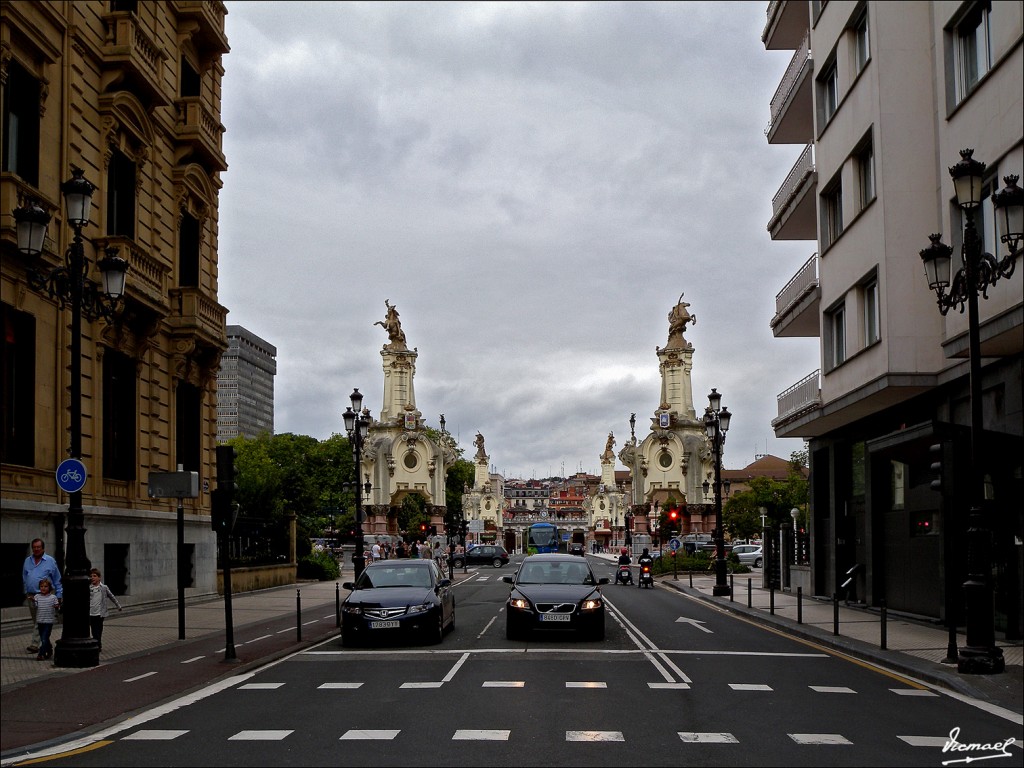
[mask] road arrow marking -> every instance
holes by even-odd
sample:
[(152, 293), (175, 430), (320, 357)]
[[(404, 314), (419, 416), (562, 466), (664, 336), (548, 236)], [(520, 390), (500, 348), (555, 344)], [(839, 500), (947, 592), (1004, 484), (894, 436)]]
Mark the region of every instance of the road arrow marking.
[(704, 622), (692, 618), (678, 617), (675, 623), (687, 623), (692, 625), (698, 629), (706, 633), (713, 633), (713, 631), (703, 626)]

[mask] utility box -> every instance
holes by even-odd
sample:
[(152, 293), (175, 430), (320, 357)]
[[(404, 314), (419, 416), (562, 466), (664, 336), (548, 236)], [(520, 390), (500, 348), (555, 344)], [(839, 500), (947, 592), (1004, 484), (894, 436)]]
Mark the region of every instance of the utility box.
[(197, 498), (199, 494), (199, 485), (198, 472), (192, 471), (180, 471), (176, 472), (151, 472), (148, 477), (148, 497), (153, 498)]

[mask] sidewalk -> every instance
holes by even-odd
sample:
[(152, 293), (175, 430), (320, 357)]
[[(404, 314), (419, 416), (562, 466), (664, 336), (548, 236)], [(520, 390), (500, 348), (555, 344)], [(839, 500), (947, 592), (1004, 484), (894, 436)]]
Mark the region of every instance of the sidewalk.
[[(1003, 651), (1007, 671), (997, 675), (967, 675), (959, 673), (955, 664), (943, 664), (950, 638), (947, 627), (889, 612), (885, 628), (885, 648), (881, 648), (882, 624), (880, 610), (839, 603), (839, 635), (835, 634), (835, 611), (832, 601), (802, 596), (799, 621), (797, 593), (774, 590), (774, 613), (771, 592), (761, 586), (761, 570), (747, 574), (736, 574), (731, 578), (735, 593), (731, 596), (713, 596), (714, 574), (692, 573), (682, 572), (656, 576), (657, 586), (671, 588), (744, 616), (790, 635), (813, 641), (854, 657), (884, 666), (906, 675), (976, 698), (987, 701), (1024, 716), (1024, 649), (1021, 642), (996, 642)], [(958, 632), (957, 648), (966, 645), (965, 633)], [(616, 555), (595, 555), (611, 563), (617, 562)], [(748, 579), (750, 584), (748, 605)]]

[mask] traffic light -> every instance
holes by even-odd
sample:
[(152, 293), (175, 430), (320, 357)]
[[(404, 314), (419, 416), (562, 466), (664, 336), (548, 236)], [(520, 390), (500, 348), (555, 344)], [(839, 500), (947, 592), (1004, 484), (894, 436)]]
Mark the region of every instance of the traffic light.
[(221, 445), (216, 447), (217, 479), (217, 488), (212, 491), (212, 500), (211, 523), (214, 531), (225, 534), (230, 533), (233, 527), (237, 508), (234, 503), (234, 497), (238, 487), (235, 477), (235, 469), (234, 464), (237, 453), (236, 449), (229, 445)]
[(427, 531), (427, 524), (423, 523), (421, 523), (419, 527), (420, 531), (422, 535), (426, 535)]
[(668, 515), (670, 526), (673, 530), (678, 522), (679, 516), (678, 508), (672, 507), (669, 511)]
[(930, 469), (935, 473), (935, 477), (929, 485), (932, 490), (944, 493), (948, 490), (947, 485), (947, 474), (952, 467), (952, 441), (943, 441), (929, 446), (929, 452), (932, 458)]

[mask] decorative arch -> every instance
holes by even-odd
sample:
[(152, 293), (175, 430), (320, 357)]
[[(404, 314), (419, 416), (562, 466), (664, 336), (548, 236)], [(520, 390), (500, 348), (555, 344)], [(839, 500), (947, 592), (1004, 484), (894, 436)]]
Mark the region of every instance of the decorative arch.
[[(100, 96), (100, 114), (102, 122), (101, 143), (104, 149), (103, 156), (103, 166), (106, 170), (116, 148), (133, 160), (141, 170), (148, 161), (155, 139), (156, 133), (148, 112), (139, 99), (129, 91), (120, 90)], [(141, 172), (138, 177), (141, 182)]]

